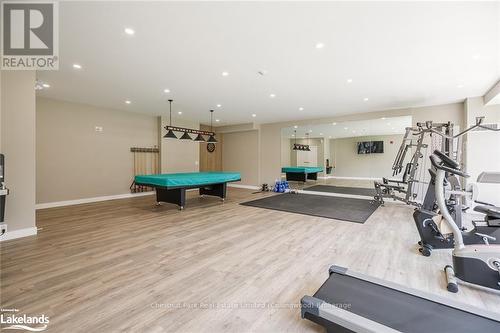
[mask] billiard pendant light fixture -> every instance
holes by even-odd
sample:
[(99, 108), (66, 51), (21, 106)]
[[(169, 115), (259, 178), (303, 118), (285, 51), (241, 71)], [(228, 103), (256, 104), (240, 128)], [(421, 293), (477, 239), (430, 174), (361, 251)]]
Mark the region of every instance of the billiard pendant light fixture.
[(309, 133), (306, 133), (307, 139), (307, 144), (296, 144), (297, 138), (296, 130), (294, 130), (294, 144), (292, 150), (297, 151), (310, 151), (309, 142), (309, 136), (308, 138)]
[[(164, 137), (165, 138), (177, 139), (177, 137), (171, 129), (170, 128)], [(169, 126), (172, 126), (172, 104), (173, 100), (171, 99), (169, 99), (170, 109), (170, 113)]]
[[(164, 127), (168, 132), (162, 137), (167, 138), (185, 140), (194, 140), (189, 134), (197, 135), (194, 141), (199, 142), (205, 142), (204, 136), (209, 136), (207, 142), (212, 143), (216, 143), (215, 134), (213, 131), (213, 110), (210, 110), (211, 114), (210, 131), (207, 131), (198, 129), (186, 128), (182, 127), (172, 126), (172, 104), (173, 100), (169, 100), (170, 106), (169, 121), (169, 125)], [(179, 132), (183, 134), (179, 139), (174, 132)]]
[[(213, 114), (214, 110), (210, 110), (210, 131), (213, 132)], [(213, 133), (212, 135), (210, 135), (207, 141), (209, 143), (217, 143), (217, 140), (215, 138)]]

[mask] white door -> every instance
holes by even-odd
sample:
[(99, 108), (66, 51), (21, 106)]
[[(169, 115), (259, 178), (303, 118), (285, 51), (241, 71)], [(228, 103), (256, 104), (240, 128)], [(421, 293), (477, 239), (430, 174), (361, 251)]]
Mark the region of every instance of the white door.
[(316, 167), (318, 162), (317, 161), (318, 147), (316, 146), (310, 146), (310, 151), (297, 151), (297, 166), (307, 166)]

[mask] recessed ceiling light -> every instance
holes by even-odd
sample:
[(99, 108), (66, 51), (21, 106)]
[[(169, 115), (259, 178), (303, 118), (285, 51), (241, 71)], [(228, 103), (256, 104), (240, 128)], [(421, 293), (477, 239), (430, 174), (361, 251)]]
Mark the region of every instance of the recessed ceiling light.
[(332, 137), (333, 136), (329, 136), (330, 140)]
[(324, 135), (322, 134), (324, 133), (319, 133), (320, 136)]
[(295, 137), (295, 135), (293, 134), (290, 136)]
[(223, 105), (220, 104), (215, 105), (219, 108)]
[(458, 86), (457, 84), (457, 88), (462, 88), (465, 86), (463, 84), (459, 84)]
[(170, 89), (164, 89), (164, 93), (170, 93)]
[(334, 126), (338, 124), (335, 122), (332, 123), (333, 127)]
[(182, 115), (182, 111), (178, 111), (178, 115)]
[(344, 127), (344, 130), (348, 130), (348, 127)]
[(252, 114), (252, 117), (256, 118), (254, 117), (258, 116), (256, 114)]
[(395, 128), (392, 128), (392, 130), (395, 130)]
[(216, 122), (220, 122), (220, 119), (216, 119)]
[(297, 129), (299, 127), (296, 125), (294, 125), (294, 128)]
[(41, 85), (45, 88), (50, 88), (50, 84), (44, 83)]
[(79, 64), (73, 64), (73, 68), (77, 69), (81, 69), (83, 67)]
[(227, 76), (230, 74), (228, 72), (224, 71), (223, 73), (222, 71), (222, 76)]
[(127, 104), (131, 104), (131, 101), (130, 100), (126, 100), (125, 103)]
[(274, 98), (277, 96), (273, 93), (269, 95), (270, 98)]
[(365, 102), (369, 100), (370, 99), (366, 97), (363, 99)]
[(385, 117), (380, 118), (383, 120), (384, 120), (387, 118)]
[(126, 28), (125, 27), (124, 32), (129, 35), (134, 35), (135, 33), (135, 31), (131, 28)]
[(303, 111), (305, 109), (303, 107), (299, 107), (299, 111)]
[(312, 133), (314, 131), (311, 129), (310, 128), (309, 133)]
[(351, 83), (354, 81), (351, 79), (347, 79), (347, 83)]
[(318, 43), (314, 46), (318, 49), (320, 49), (324, 48), (325, 44), (323, 43)]

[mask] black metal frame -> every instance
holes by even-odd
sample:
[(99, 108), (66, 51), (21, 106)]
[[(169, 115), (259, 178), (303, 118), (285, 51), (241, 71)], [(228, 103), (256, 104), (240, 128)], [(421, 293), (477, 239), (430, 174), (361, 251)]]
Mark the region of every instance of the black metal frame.
[(215, 136), (215, 132), (211, 131), (207, 131), (195, 129), (186, 128), (168, 125), (164, 127), (167, 131), (170, 130), (177, 132), (189, 133), (194, 134), (199, 134), (209, 136)]
[(170, 203), (178, 205), (181, 210), (183, 210), (185, 206), (186, 200), (186, 190), (188, 189), (199, 188), (199, 195), (207, 195), (220, 197), (223, 201), (226, 197), (227, 191), (227, 183), (232, 182), (241, 181), (241, 179), (228, 181), (208, 184), (200, 185), (176, 186), (156, 186), (151, 184), (141, 183), (136, 184), (149, 187), (154, 187), (156, 192), (156, 200), (158, 205), (162, 202)]
[(317, 180), (317, 176), (318, 172), (306, 173), (307, 172), (302, 173), (296, 172), (286, 172), (286, 180), (289, 181), (298, 181), (305, 182), (308, 180)]

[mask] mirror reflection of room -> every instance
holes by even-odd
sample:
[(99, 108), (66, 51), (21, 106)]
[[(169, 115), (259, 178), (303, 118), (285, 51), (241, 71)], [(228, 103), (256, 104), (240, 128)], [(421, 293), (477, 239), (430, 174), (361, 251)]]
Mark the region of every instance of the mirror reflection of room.
[[(290, 167), (318, 167), (322, 169), (318, 174), (318, 182), (327, 184), (360, 187), (373, 187), (373, 181), (392, 175), (392, 164), (403, 139), (406, 127), (412, 126), (412, 116), (403, 116), (399, 117), (384, 117), (372, 119), (309, 125), (298, 125), (282, 129), (282, 156), (281, 163), (283, 168)], [(298, 146), (307, 146), (306, 150), (293, 148)]]

